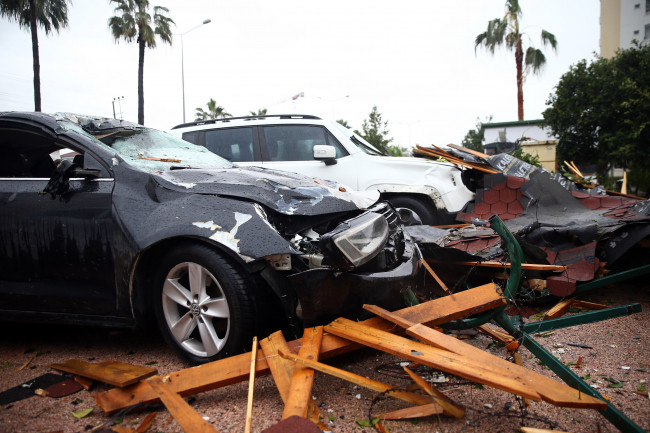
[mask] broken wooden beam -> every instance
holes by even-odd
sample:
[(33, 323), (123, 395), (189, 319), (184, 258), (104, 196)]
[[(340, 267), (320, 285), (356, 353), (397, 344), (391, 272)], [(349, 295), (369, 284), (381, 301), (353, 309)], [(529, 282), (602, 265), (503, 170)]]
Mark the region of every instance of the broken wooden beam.
[[(472, 359), (449, 351), (417, 342), (383, 331), (371, 328), (347, 319), (339, 318), (325, 327), (326, 331), (390, 354), (462, 377), (466, 379), (539, 401), (541, 400), (540, 395), (527, 384), (523, 382), (516, 376), (508, 373), (503, 369), (483, 364)], [(443, 335), (437, 331), (421, 326), (431, 331)]]
[(293, 354), (280, 350), (279, 355), (284, 358), (291, 361), (302, 364), (310, 368), (347, 381), (359, 386), (378, 392), (383, 393), (388, 396), (402, 400), (414, 404), (421, 405), (432, 404), (432, 399), (422, 395), (400, 390), (389, 385), (348, 372), (344, 370), (315, 361), (309, 360)]
[[(488, 261), (449, 261), (433, 259), (428, 260), (434, 263), (439, 263), (447, 265), (472, 266), (495, 268), (511, 268), (512, 266), (511, 262)], [(544, 271), (561, 272), (566, 270), (568, 266), (560, 265), (541, 264), (525, 263), (521, 263), (520, 266), (522, 270)]]
[[(314, 377), (314, 370), (301, 364), (294, 366), (290, 383), (290, 387), (287, 399), (281, 419), (285, 419), (293, 415), (307, 417), (308, 404), (312, 401), (312, 388)], [(298, 355), (303, 358), (316, 361), (317, 360), (323, 335), (323, 326), (305, 329), (303, 334), (301, 346)]]
[(465, 413), (465, 409), (455, 404), (442, 393), (407, 367), (402, 367), (418, 386), (426, 393), (434, 398), (434, 402), (438, 404), (442, 407), (445, 414), (458, 418), (462, 418)]
[[(287, 403), (291, 384), (291, 380), (294, 368), (294, 363), (279, 356), (279, 351), (290, 352), (289, 347), (281, 331), (277, 331), (268, 337), (261, 340), (260, 345), (269, 365), (274, 381), (282, 399), (283, 403)], [(319, 421), (322, 417), (318, 408), (313, 400), (310, 397), (307, 403), (307, 412), (305, 417), (318, 425), (323, 429), (327, 428)]]
[[(532, 389), (545, 401), (554, 405), (564, 407), (602, 409), (607, 408), (607, 403), (601, 400), (582, 393), (578, 390), (543, 375), (510, 362), (449, 336), (419, 324), (407, 329), (407, 334), (419, 339), (435, 347), (443, 348), (457, 354), (473, 360), (486, 368), (503, 371), (508, 375), (516, 377)], [(531, 398), (520, 394), (523, 397)]]
[(251, 354), (251, 362), (249, 378), (249, 386), (247, 402), (247, 407), (245, 423), (245, 428), (244, 433), (250, 433), (251, 429), (254, 388), (255, 374), (256, 368), (255, 366), (257, 358), (257, 351), (258, 343), (257, 336), (253, 336), (253, 340)]
[(75, 359), (70, 359), (62, 363), (50, 364), (51, 368), (74, 374), (83, 377), (88, 378), (119, 387), (125, 387), (157, 374), (157, 370), (152, 368), (133, 365), (116, 361), (106, 361), (99, 363), (91, 363)]
[(214, 433), (218, 431), (197, 412), (179, 395), (169, 389), (166, 385), (165, 381), (168, 377), (155, 376), (147, 380), (148, 385), (157, 393), (163, 403), (177, 422), (186, 433)]
[(414, 406), (390, 412), (381, 414), (374, 415), (375, 418), (379, 418), (382, 420), (397, 420), (418, 418), (441, 414), (443, 410), (438, 404), (433, 403), (425, 405), (419, 406)]
[[(468, 314), (481, 312), (507, 303), (494, 283), (482, 286), (426, 302), (419, 305), (405, 308), (393, 313), (406, 317), (415, 322), (419, 320), (436, 324), (443, 323), (463, 317)], [(249, 376), (251, 353), (246, 353), (177, 371), (169, 375), (173, 380), (167, 385), (183, 396), (193, 395), (246, 380)], [(158, 395), (146, 384), (135, 384), (122, 390), (118, 388), (95, 394), (94, 397), (97, 404), (108, 415), (133, 404), (140, 403), (150, 404), (158, 401)], [(319, 359), (325, 359), (357, 349), (363, 346), (337, 336), (324, 334), (321, 344)], [(393, 324), (379, 317), (375, 317), (361, 322), (367, 326), (398, 332)], [(262, 376), (270, 373), (268, 361), (260, 358), (256, 364), (256, 376)], [(301, 338), (288, 343), (290, 350), (297, 353), (301, 344)]]

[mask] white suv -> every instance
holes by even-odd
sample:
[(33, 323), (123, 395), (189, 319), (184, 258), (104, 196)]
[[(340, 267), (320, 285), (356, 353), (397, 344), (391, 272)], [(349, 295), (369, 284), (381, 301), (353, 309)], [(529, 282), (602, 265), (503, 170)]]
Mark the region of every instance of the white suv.
[(463, 182), (463, 171), (452, 164), (418, 158), (384, 156), (374, 147), (352, 131), (335, 122), (326, 121), (311, 115), (265, 115), (217, 119), (181, 124), (172, 128), (171, 133), (189, 142), (203, 146), (226, 159), (242, 166), (256, 166), (299, 173), (313, 177), (332, 180), (358, 190), (376, 190), (397, 209), (405, 224), (442, 224), (454, 222), (456, 213), (475, 197)]

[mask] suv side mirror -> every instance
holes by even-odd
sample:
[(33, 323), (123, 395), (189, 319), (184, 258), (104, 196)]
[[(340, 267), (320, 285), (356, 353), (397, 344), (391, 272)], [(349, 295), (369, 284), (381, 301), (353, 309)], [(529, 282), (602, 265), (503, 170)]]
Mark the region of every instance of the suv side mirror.
[(313, 159), (323, 161), (327, 165), (333, 165), (337, 163), (336, 156), (336, 149), (334, 146), (326, 145), (314, 145), (313, 150)]

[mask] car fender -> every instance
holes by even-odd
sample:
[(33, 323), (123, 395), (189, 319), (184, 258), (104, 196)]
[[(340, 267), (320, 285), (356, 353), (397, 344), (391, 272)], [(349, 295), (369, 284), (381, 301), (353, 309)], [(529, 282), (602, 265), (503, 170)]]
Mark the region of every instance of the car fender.
[[(361, 182), (362, 176), (358, 176), (360, 180), (359, 190), (378, 190), (382, 193), (424, 194), (431, 198), (437, 208), (449, 212), (458, 212), (470, 201), (474, 199), (474, 194), (464, 184), (461, 176), (462, 170), (448, 163), (422, 160), (417, 158), (397, 157), (384, 157), (363, 155), (363, 157), (373, 159), (373, 173), (365, 177), (365, 182)], [(390, 179), (390, 183), (384, 181)]]

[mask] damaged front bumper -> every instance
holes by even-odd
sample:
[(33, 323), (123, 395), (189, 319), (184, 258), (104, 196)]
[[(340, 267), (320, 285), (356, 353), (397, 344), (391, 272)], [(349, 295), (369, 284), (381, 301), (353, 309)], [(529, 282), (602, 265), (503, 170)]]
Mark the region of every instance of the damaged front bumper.
[(417, 292), (423, 269), (420, 263), (421, 253), (413, 241), (405, 234), (405, 247), (400, 264), (389, 271), (364, 273), (342, 272), (331, 269), (312, 269), (289, 276), (288, 279), (299, 299), (302, 320), (305, 326), (313, 326), (326, 323), (338, 317), (342, 316), (352, 319), (362, 319), (371, 316), (362, 309), (363, 304), (373, 304), (392, 311), (405, 305), (405, 293), (409, 290)]

